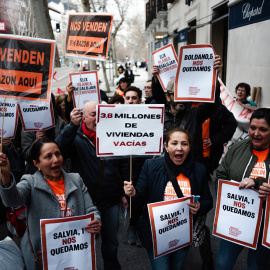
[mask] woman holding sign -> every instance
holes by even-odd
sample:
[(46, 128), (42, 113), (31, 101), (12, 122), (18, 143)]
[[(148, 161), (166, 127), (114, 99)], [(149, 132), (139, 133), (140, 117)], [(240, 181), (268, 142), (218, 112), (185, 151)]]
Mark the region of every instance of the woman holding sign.
[[(270, 145), (270, 109), (260, 108), (253, 113), (250, 119), (249, 134), (249, 139), (243, 140), (234, 144), (229, 150), (225, 156), (221, 164), (217, 170), (217, 178), (216, 183), (218, 184), (218, 179), (231, 180), (229, 179), (240, 182), (239, 188), (246, 188), (255, 187), (255, 189), (259, 189), (260, 197), (264, 199), (266, 186), (265, 182), (267, 183), (269, 177), (270, 159), (269, 149)], [(221, 239), (220, 241), (220, 245), (216, 261), (216, 269), (232, 269), (234, 264), (243, 248), (243, 246)], [(256, 250), (249, 249), (247, 264), (247, 269), (254, 270), (259, 269), (256, 263)]]
[(66, 173), (62, 170), (63, 158), (56, 143), (47, 139), (42, 139), (33, 144), (31, 152), (34, 165), (39, 169), (34, 175), (24, 175), (19, 183), (16, 185), (14, 177), (10, 172), (10, 165), (6, 155), (0, 152), (0, 163), (2, 175), (1, 179), (2, 183), (1, 194), (2, 199), (5, 205), (15, 207), (25, 204), (26, 210), (26, 215), (28, 227), (22, 239), (21, 248), (27, 269), (38, 269), (38, 265), (35, 261), (41, 249), (40, 222), (41, 219), (47, 219), (74, 216), (78, 216), (90, 213), (94, 213), (94, 219), (83, 228), (88, 232), (95, 234), (99, 233), (101, 226), (99, 213), (93, 204), (91, 199), (81, 177), (77, 174), (73, 173)]
[[(196, 195), (200, 196), (200, 200), (194, 203), (189, 203), (191, 213), (194, 215), (194, 224), (198, 217), (206, 214), (212, 208), (213, 200), (208, 185), (206, 168), (202, 164), (195, 162), (193, 157), (190, 152), (191, 140), (189, 133), (181, 128), (174, 128), (169, 131), (166, 136), (164, 145), (166, 150), (164, 157), (146, 160), (143, 167), (135, 189), (131, 182), (124, 181), (124, 188), (126, 195), (133, 197), (134, 202), (133, 207), (141, 207), (150, 203), (177, 199), (178, 196), (172, 188), (172, 183), (168, 175), (174, 175), (180, 188), (181, 192), (183, 196)], [(171, 253), (154, 259), (152, 238), (150, 225), (147, 208), (144, 208), (141, 220), (139, 220), (137, 228), (138, 233), (143, 245), (146, 249), (151, 263), (152, 269), (181, 269), (182, 264), (188, 252), (189, 247), (182, 248)]]

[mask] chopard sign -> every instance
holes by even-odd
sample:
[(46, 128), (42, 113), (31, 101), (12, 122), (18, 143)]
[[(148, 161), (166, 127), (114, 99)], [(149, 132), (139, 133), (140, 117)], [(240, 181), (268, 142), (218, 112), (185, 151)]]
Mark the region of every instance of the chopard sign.
[(248, 19), (250, 21), (252, 17), (254, 17), (260, 15), (262, 12), (263, 7), (264, 3), (265, 0), (262, 0), (261, 6), (259, 7), (260, 6), (254, 7), (252, 7), (250, 3), (247, 3), (243, 4), (242, 11), (243, 15), (243, 19)]

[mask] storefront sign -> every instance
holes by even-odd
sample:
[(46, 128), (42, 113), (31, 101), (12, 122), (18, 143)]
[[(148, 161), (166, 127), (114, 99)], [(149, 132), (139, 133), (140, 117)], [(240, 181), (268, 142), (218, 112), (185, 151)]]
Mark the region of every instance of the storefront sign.
[(243, 1), (231, 7), (229, 13), (229, 29), (232, 29), (246, 25), (258, 22), (265, 20), (270, 19), (270, 1), (268, 0), (246, 0), (248, 1)]

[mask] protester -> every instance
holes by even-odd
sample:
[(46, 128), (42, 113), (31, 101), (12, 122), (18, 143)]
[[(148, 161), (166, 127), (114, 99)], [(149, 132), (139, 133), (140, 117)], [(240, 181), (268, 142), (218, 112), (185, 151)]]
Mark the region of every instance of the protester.
[(66, 94), (61, 94), (56, 98), (55, 105), (56, 111), (59, 116), (68, 124), (68, 121), (66, 117), (66, 112), (65, 99), (66, 99), (68, 95)]
[(141, 104), (142, 95), (142, 91), (138, 88), (133, 86), (131, 86), (127, 88), (124, 93), (125, 104)]
[[(195, 203), (189, 203), (191, 213), (194, 215), (194, 224), (198, 217), (206, 214), (212, 208), (213, 200), (208, 185), (205, 168), (202, 164), (195, 162), (190, 150), (191, 144), (191, 138), (187, 131), (180, 128), (173, 128), (166, 135), (164, 146), (166, 150), (165, 156), (154, 159), (149, 159), (144, 164), (135, 189), (132, 182), (124, 181), (124, 188), (126, 195), (133, 197), (133, 205), (140, 207), (150, 203), (166, 200), (171, 200), (171, 196), (177, 199), (176, 193), (167, 197), (166, 190), (172, 184), (168, 177), (169, 173), (166, 168), (166, 164), (170, 170), (175, 176), (182, 192), (183, 196), (194, 195), (200, 195), (200, 200)], [(146, 249), (151, 263), (152, 269), (180, 269), (190, 247), (183, 248), (158, 258), (154, 259), (152, 238), (149, 217), (147, 207), (144, 207), (142, 217), (139, 221), (137, 227), (138, 233), (143, 245)], [(184, 190), (183, 183), (188, 185), (190, 188)]]
[(111, 97), (108, 103), (109, 104), (124, 104), (124, 98), (120, 95), (115, 94), (115, 95)]
[(56, 139), (57, 142), (64, 154), (71, 157), (72, 161), (72, 170), (79, 173), (88, 189), (90, 195), (93, 199), (101, 214), (102, 227), (101, 232), (101, 237), (102, 241), (101, 248), (105, 270), (110, 269), (121, 269), (117, 256), (117, 251), (119, 244), (117, 234), (119, 223), (120, 202), (123, 210), (127, 207), (127, 202), (122, 189), (124, 179), (128, 179), (129, 172), (127, 167), (128, 161), (123, 159), (119, 159), (101, 160), (96, 154), (96, 102), (88, 102), (84, 105), (83, 112), (81, 116), (81, 110), (76, 108), (71, 112), (72, 120), (69, 125), (64, 128)]
[(132, 70), (131, 69), (130, 65), (128, 65), (124, 74), (126, 79), (127, 79), (130, 85), (133, 83), (134, 83), (134, 75)]
[[(77, 174), (71, 173), (66, 173), (62, 168), (63, 158), (56, 143), (47, 139), (37, 141), (33, 144), (31, 152), (34, 165), (39, 169), (34, 175), (24, 175), (19, 183), (16, 186), (15, 178), (10, 172), (10, 166), (9, 161), (5, 154), (0, 153), (1, 178), (2, 186), (0, 193), (4, 204), (10, 207), (17, 207), (25, 204), (26, 209), (27, 229), (22, 239), (21, 248), (26, 266), (28, 270), (39, 269), (35, 259), (41, 248), (40, 219), (59, 218), (66, 216), (77, 216), (90, 213), (94, 213), (94, 220), (88, 223), (85, 227), (86, 232), (95, 234), (99, 233), (101, 227), (100, 216), (89, 195), (81, 177)], [(34, 254), (32, 254), (29, 241), (31, 241)], [(58, 204), (55, 203), (58, 199)]]
[[(249, 135), (249, 139), (244, 140), (236, 143), (229, 149), (217, 171), (217, 175), (216, 184), (218, 184), (218, 179), (231, 180), (240, 182), (240, 188), (249, 188), (253, 186), (257, 189), (264, 190), (264, 186), (263, 183), (268, 181), (270, 162), (269, 148), (270, 144), (270, 109), (262, 108), (255, 111), (250, 118)], [(240, 253), (244, 247), (240, 245), (221, 239), (218, 253), (216, 261), (216, 269), (232, 269)], [(256, 263), (256, 250), (249, 249), (247, 263), (247, 269), (254, 270), (259, 269)]]
[(118, 68), (118, 73), (119, 73), (118, 77), (114, 80), (114, 83), (117, 85), (119, 83), (120, 79), (125, 77), (124, 71), (125, 71), (123, 66), (121, 64)]
[(124, 77), (119, 80), (119, 85), (116, 91), (116, 94), (121, 96), (124, 97), (124, 93), (125, 91), (130, 85), (129, 81)]
[[(181, 127), (189, 131), (193, 140), (191, 150), (195, 158), (195, 160), (203, 163), (203, 154), (202, 131), (202, 124), (215, 112), (218, 107), (219, 98), (220, 94), (220, 85), (218, 81), (216, 82), (215, 99), (215, 103), (203, 103), (197, 107), (191, 107), (191, 103), (187, 102), (175, 102), (174, 99), (175, 84), (173, 79), (167, 84), (167, 90), (166, 95), (164, 92), (158, 80), (157, 75), (159, 72), (158, 66), (153, 66), (152, 71), (153, 76), (152, 81), (152, 90), (153, 96), (158, 104), (162, 103), (167, 105), (165, 109), (164, 118), (164, 134), (174, 127)], [(214, 69), (216, 69), (218, 74), (221, 69), (223, 65), (220, 56), (216, 55), (214, 63)]]
[(145, 100), (145, 104), (156, 104), (156, 102), (153, 97), (152, 92), (152, 80), (148, 80), (145, 85), (144, 88)]
[(236, 96), (237, 94), (236, 100), (243, 104), (254, 106), (256, 106), (257, 108), (256, 102), (255, 104), (252, 100), (248, 100), (247, 97), (249, 97), (251, 94), (251, 88), (249, 84), (242, 82), (244, 83), (240, 83), (236, 86), (235, 90)]
[(224, 144), (228, 142), (232, 137), (237, 127), (237, 122), (232, 113), (220, 102), (216, 112), (208, 119), (203, 123), (203, 134), (202, 132), (203, 145), (204, 163), (209, 173), (209, 174), (213, 174), (214, 170), (219, 166), (219, 162), (222, 156), (224, 149)]

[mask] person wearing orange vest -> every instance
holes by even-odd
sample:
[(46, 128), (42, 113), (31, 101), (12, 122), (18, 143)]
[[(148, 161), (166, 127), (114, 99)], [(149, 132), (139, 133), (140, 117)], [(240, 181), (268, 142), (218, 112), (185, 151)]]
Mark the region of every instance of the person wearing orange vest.
[(116, 94), (121, 96), (124, 97), (124, 92), (130, 85), (128, 79), (127, 79), (124, 77), (120, 79), (119, 82), (119, 86), (116, 91)]

